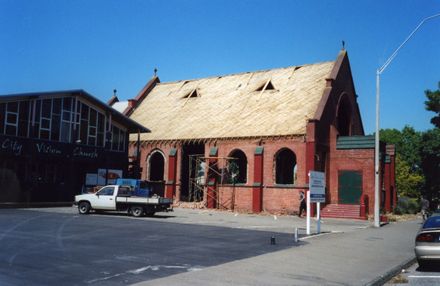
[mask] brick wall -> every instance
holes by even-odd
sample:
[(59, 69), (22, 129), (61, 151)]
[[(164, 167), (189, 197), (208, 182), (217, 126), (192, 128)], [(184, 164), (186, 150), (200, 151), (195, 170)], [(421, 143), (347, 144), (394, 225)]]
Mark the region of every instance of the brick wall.
[(374, 149), (362, 149), (340, 150), (336, 150), (336, 138), (337, 132), (333, 127), (330, 133), (331, 141), (330, 164), (328, 179), (329, 179), (327, 187), (328, 191), (328, 196), (327, 198), (330, 203), (338, 203), (338, 186), (339, 188), (338, 177), (339, 171), (346, 170), (358, 171), (362, 173), (362, 193), (368, 195), (369, 199), (369, 213), (372, 214), (374, 207), (374, 184), (375, 180), (374, 167)]
[[(247, 169), (247, 183), (234, 186), (226, 184), (218, 187), (218, 207), (223, 208), (232, 209), (243, 212), (252, 212), (252, 187), (254, 183), (254, 160), (256, 148), (260, 146), (264, 148), (263, 155), (263, 181), (262, 210), (267, 212), (276, 213), (293, 213), (297, 212), (299, 205), (299, 191), (305, 188), (307, 176), (306, 167), (306, 144), (303, 136), (298, 137), (260, 140), (249, 139), (241, 140), (217, 141), (216, 143), (210, 142), (205, 144), (205, 157), (209, 157), (210, 149), (214, 146), (218, 148), (217, 158), (222, 158), (230, 156), (231, 152), (238, 149), (245, 153), (248, 162)], [(177, 163), (175, 191), (174, 199), (176, 203), (180, 201), (180, 193), (181, 157), (182, 151), (180, 143), (174, 144), (150, 144), (142, 144), (140, 160), (142, 169), (142, 179), (148, 179), (149, 169), (149, 158), (153, 152), (159, 151), (165, 155), (165, 161), (164, 180), (168, 182), (169, 154), (173, 148), (177, 149)], [(275, 184), (276, 157), (277, 153), (284, 148), (288, 148), (296, 154), (297, 168), (297, 180), (294, 185), (284, 186)], [(219, 159), (219, 168), (225, 167), (225, 160)], [(205, 189), (204, 201), (206, 201), (206, 187)]]

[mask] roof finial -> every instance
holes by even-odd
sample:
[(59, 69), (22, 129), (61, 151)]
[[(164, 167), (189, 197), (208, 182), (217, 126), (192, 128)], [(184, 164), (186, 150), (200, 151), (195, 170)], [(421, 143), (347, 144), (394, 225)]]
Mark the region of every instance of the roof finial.
[(346, 41), (342, 40), (342, 50), (345, 50), (345, 42)]
[(113, 92), (115, 94), (113, 94), (116, 98), (117, 89), (114, 89)]
[(158, 69), (156, 68), (154, 68), (154, 77), (158, 76), (157, 75), (157, 73)]

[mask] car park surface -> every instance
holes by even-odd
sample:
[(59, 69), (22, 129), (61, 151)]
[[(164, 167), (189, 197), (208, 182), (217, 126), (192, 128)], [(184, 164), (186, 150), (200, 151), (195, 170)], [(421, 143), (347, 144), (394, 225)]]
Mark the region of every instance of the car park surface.
[(72, 208), (65, 212), (4, 209), (0, 209), (0, 277), (1, 285), (66, 285), (125, 285), (189, 271), (194, 271), (234, 260), (241, 259), (287, 248), (292, 246), (290, 234), (277, 233), (277, 245), (270, 245), (270, 238), (273, 233), (253, 230), (204, 225), (182, 224), (166, 222), (167, 217), (144, 219), (135, 219), (122, 215), (101, 215), (81, 216)]
[[(293, 216), (280, 216), (264, 214), (245, 214), (214, 210), (176, 208), (173, 213), (166, 213), (152, 217), (134, 218), (125, 214), (109, 213), (85, 216), (79, 215), (77, 209), (71, 207), (16, 210), (0, 209), (0, 285), (94, 285), (180, 285), (203, 286), (212, 285), (380, 285), (393, 275), (397, 265), (414, 259), (414, 236), (421, 223), (417, 220), (389, 224), (379, 228), (371, 228), (371, 222), (359, 220), (323, 219), (321, 227), (323, 234), (304, 237), (306, 219)], [(296, 243), (292, 239), (295, 227), (299, 229), (300, 242)], [(312, 219), (312, 233), (316, 232), (316, 222)], [(276, 244), (270, 244), (273, 236)]]

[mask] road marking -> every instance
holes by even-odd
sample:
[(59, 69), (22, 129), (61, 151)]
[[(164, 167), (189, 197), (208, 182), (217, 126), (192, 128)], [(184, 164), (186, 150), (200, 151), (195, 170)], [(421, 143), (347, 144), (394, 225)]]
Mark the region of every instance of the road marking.
[[(203, 267), (192, 267), (187, 264), (183, 264), (185, 265), (150, 265), (136, 269), (130, 270), (120, 273), (90, 280), (88, 281), (84, 281), (88, 284), (92, 284), (98, 282), (100, 282), (119, 277), (124, 275), (131, 274), (138, 275), (143, 273), (149, 270), (154, 271), (158, 271), (162, 268), (171, 269), (184, 269), (188, 272), (199, 271), (203, 269)], [(111, 273), (108, 272), (102, 272), (102, 273), (107, 275)]]
[(428, 276), (423, 276), (411, 275), (407, 277), (410, 278), (431, 278), (429, 279), (436, 278), (440, 278), (440, 276), (432, 276), (434, 275)]

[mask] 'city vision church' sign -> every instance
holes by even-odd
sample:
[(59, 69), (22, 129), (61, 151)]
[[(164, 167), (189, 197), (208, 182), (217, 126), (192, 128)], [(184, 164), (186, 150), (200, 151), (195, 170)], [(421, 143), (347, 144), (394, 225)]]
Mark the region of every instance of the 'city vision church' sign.
[(26, 139), (21, 139), (4, 136), (0, 136), (0, 152), (15, 156), (24, 156), (41, 155), (78, 158), (89, 159), (97, 159), (100, 157), (104, 150), (100, 150), (96, 148), (84, 146), (79, 146), (71, 144), (47, 142), (38, 140)]

